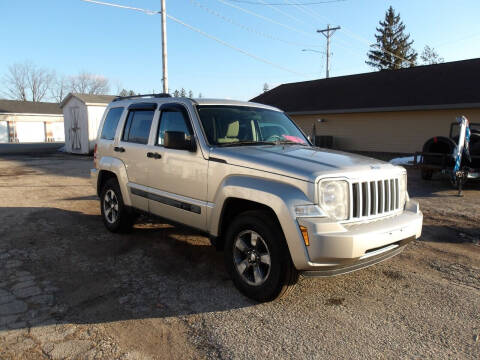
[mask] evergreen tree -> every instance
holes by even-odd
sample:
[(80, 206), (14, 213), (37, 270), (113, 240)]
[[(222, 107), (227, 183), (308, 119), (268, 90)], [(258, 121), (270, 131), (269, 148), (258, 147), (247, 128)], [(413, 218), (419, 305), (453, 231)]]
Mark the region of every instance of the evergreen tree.
[(186, 90), (183, 88), (181, 88), (180, 93), (180, 97), (186, 97)]
[(179, 97), (180, 96), (180, 92), (176, 89), (173, 94), (174, 97)]
[(189, 90), (188, 96), (189, 98), (193, 98), (193, 94), (192, 90)]
[(198, 96), (198, 98), (202, 98), (203, 94), (202, 96), (202, 93), (199, 93)]
[(376, 27), (377, 33), (375, 36), (376, 40), (376, 44), (371, 45), (371, 50), (368, 52), (366, 64), (379, 70), (383, 70), (388, 69), (393, 70), (402, 68), (415, 66), (418, 54), (412, 47), (413, 40), (410, 41), (410, 34), (405, 33), (405, 26), (401, 20), (400, 14), (396, 15), (394, 9), (390, 6), (385, 15), (384, 21), (379, 21), (380, 27)]

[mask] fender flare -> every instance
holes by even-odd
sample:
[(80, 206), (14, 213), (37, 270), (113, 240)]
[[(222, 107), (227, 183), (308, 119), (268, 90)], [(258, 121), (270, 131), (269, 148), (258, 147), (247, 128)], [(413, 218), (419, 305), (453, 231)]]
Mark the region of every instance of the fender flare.
[(277, 217), (284, 234), (291, 257), (293, 262), (296, 266), (304, 263), (308, 257), (307, 251), (294, 213), (294, 205), (313, 204), (301, 190), (287, 183), (276, 181), (263, 179), (247, 176), (230, 176), (221, 183), (213, 201), (215, 205), (208, 216), (209, 221), (208, 225), (209, 233), (214, 236), (218, 236), (219, 232), (220, 222), (226, 200), (230, 198), (238, 198), (262, 204), (271, 208)]
[[(105, 156), (100, 159), (98, 166), (99, 172), (104, 171), (108, 171), (114, 173), (117, 177), (123, 200), (125, 205), (130, 206), (132, 205), (130, 194), (127, 186), (128, 182), (128, 178), (125, 165), (121, 160), (111, 157)], [(100, 176), (97, 178), (100, 179)]]

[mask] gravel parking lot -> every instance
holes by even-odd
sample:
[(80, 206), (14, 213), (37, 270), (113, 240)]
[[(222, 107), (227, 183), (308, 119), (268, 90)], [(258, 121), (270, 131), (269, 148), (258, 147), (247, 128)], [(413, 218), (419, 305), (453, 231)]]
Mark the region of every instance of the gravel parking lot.
[(88, 179), (88, 171), (92, 164), (90, 158), (56, 154), (45, 156), (8, 156), (0, 159), (0, 359), (187, 359), (210, 358), (235, 359), (260, 358), (299, 358), (314, 359), (337, 358), (445, 358), (480, 359), (480, 184), (470, 184), (460, 199), (446, 180), (421, 181), (416, 170), (410, 170), (409, 191), (411, 196), (419, 199), (425, 216), (423, 237), (410, 245), (401, 255), (379, 265), (350, 274), (328, 279), (303, 279), (288, 297), (268, 304), (257, 304), (242, 296), (235, 288), (225, 272), (222, 255), (209, 245), (208, 239), (188, 230), (142, 218), (131, 234), (115, 235), (108, 232), (101, 221), (98, 201)]

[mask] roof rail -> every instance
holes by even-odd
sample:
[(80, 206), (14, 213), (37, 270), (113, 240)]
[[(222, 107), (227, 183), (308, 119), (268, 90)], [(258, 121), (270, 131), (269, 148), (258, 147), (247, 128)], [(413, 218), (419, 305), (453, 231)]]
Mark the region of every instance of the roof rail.
[(157, 94), (143, 94), (128, 96), (118, 96), (113, 99), (113, 102), (122, 100), (126, 99), (137, 98), (151, 97), (156, 98), (162, 98), (171, 97), (171, 95), (167, 93), (159, 93)]

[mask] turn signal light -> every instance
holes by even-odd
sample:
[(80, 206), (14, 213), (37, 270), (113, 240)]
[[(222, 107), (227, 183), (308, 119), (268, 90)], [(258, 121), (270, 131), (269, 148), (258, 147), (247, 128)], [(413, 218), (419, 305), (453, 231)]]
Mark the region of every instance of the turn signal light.
[(300, 228), (304, 242), (306, 246), (309, 246), (309, 237), (307, 228), (304, 226), (300, 225)]

